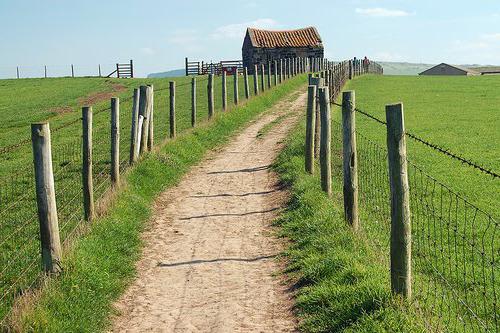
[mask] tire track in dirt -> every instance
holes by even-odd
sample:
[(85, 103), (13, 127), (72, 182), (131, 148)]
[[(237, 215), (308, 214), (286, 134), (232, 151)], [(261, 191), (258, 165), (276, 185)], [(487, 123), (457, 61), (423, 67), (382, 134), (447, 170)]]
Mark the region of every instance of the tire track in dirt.
[[(186, 175), (179, 185), (161, 194), (155, 205), (152, 220), (143, 235), (145, 244), (141, 258), (137, 265), (138, 273), (136, 278), (121, 298), (115, 305), (120, 314), (114, 318), (112, 332), (294, 332), (297, 323), (292, 313), (293, 302), (287, 288), (276, 274), (279, 270), (279, 265), (275, 258), (283, 249), (283, 243), (274, 237), (271, 223), (286, 203), (287, 195), (270, 167), (282, 147), (282, 142), (305, 107), (305, 94), (297, 92), (287, 97), (233, 138), (227, 146), (209, 154), (208, 158)], [(289, 115), (264, 135), (258, 137), (259, 130), (285, 113)]]

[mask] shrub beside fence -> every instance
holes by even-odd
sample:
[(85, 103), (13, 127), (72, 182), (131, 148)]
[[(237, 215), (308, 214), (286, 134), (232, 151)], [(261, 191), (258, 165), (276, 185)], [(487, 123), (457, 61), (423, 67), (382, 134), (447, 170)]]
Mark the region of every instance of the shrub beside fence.
[[(110, 194), (120, 186), (120, 174), (140, 160), (141, 156), (152, 150), (156, 142), (161, 142), (214, 117), (216, 111), (223, 110), (223, 90), (226, 98), (225, 107), (227, 113), (240, 102), (239, 92), (245, 89), (247, 99), (255, 95), (246, 89), (253, 77), (228, 75), (225, 80), (215, 80), (214, 75), (193, 77), (178, 85), (172, 81), (165, 86), (159, 82), (156, 87), (144, 85), (134, 90), (132, 96), (119, 99), (112, 98), (109, 106), (101, 109), (83, 106), (81, 118), (59, 125), (51, 130), (48, 123), (34, 124), (31, 138), (35, 168), (29, 154), (24, 154), (26, 159), (21, 167), (13, 166), (7, 174), (0, 176), (0, 276), (0, 325), (4, 321), (16, 298), (26, 293), (44, 277), (42, 271), (52, 274), (64, 269), (60, 264), (65, 248), (76, 235), (98, 215), (102, 213), (111, 198)], [(29, 142), (23, 142), (0, 153), (0, 157), (7, 160), (20, 150), (29, 151)], [(270, 70), (265, 68), (255, 78), (253, 83), (259, 84)], [(297, 70), (296, 74), (305, 73), (305, 66), (301, 71)], [(274, 75), (278, 73), (279, 68), (274, 68)], [(234, 93), (227, 93), (231, 86)], [(238, 74), (248, 72), (246, 68)]]
[[(332, 122), (332, 164), (334, 177), (340, 185), (343, 179), (344, 208), (346, 220), (356, 231), (363, 232), (380, 254), (381, 263), (390, 268), (386, 277), (392, 291), (399, 295), (420, 312), (430, 330), (457, 332), (499, 332), (497, 297), (499, 289), (497, 256), (500, 250), (498, 237), (499, 225), (497, 220), (427, 173), (407, 155), (405, 140), (409, 138), (443, 154), (444, 158), (464, 159), (404, 129), (403, 104), (387, 105), (385, 121), (356, 108), (354, 92), (344, 92), (341, 104), (335, 103), (346, 80), (367, 72), (380, 73), (378, 65), (373, 63), (368, 68), (350, 61), (331, 65), (316, 78), (310, 77), (309, 101), (319, 96), (312, 96), (325, 78), (331, 92), (330, 100), (333, 104), (342, 108), (342, 123)], [(387, 134), (387, 147), (379, 145), (356, 130), (355, 113), (381, 124)], [(317, 119), (310, 115), (318, 111), (315, 103), (309, 102), (307, 113), (306, 156), (306, 171), (312, 173), (311, 161), (314, 141), (311, 133)], [(465, 163), (494, 178), (496, 173), (466, 159)], [(328, 137), (321, 137), (320, 145), (328, 145)], [(321, 169), (328, 167), (320, 163)]]

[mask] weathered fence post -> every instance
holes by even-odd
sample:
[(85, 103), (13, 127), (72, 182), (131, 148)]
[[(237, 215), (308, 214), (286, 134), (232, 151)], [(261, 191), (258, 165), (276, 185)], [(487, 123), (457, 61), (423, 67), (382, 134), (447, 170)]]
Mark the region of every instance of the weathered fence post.
[(320, 157), (321, 179), (322, 190), (331, 196), (332, 192), (331, 177), (331, 122), (330, 109), (329, 92), (328, 87), (321, 87), (319, 89), (321, 124)]
[(316, 102), (315, 110), (316, 114), (315, 127), (315, 132), (314, 147), (315, 153), (314, 151), (315, 158), (318, 158), (320, 153), (320, 139), (321, 129), (320, 131), (321, 125), (320, 117), (319, 98), (319, 88), (323, 86), (324, 84), (323, 79), (315, 77), (311, 77), (311, 83), (312, 85), (316, 85), (316, 94), (315, 104)]
[(149, 115), (148, 124), (149, 122), (148, 131), (148, 140), (147, 145), (148, 151), (151, 151), (154, 145), (154, 87), (151, 83), (151, 85), (148, 85), (150, 89), (149, 93), (150, 95)]
[(114, 187), (119, 183), (120, 174), (119, 173), (120, 162), (119, 157), (119, 125), (119, 98), (115, 97), (111, 99), (111, 182)]
[(47, 78), (47, 67), (45, 64), (44, 69), (44, 78)]
[(169, 115), (170, 133), (170, 138), (175, 138), (176, 134), (176, 126), (175, 105), (175, 81), (170, 81), (169, 84), (169, 89), (170, 95), (169, 93), (170, 109)]
[(91, 106), (82, 107), (82, 180), (84, 217), (86, 221), (91, 222), (93, 218), (94, 214), (93, 182), (93, 167), (92, 162), (93, 136), (92, 131), (93, 115)]
[(101, 71), (101, 67), (99, 63), (98, 68), (98, 76), (101, 77), (102, 76)]
[(222, 70), (222, 110), (225, 111), (227, 110), (227, 76), (226, 71)]
[(261, 84), (261, 90), (263, 93), (266, 89), (265, 84), (265, 65), (263, 64), (261, 64), (261, 74), (260, 78)]
[(271, 86), (271, 63), (269, 60), (268, 64), (267, 77), (267, 85), (270, 90)]
[(283, 59), (280, 58), (279, 73), (279, 79), (280, 85), (283, 81)]
[(316, 112), (315, 108), (316, 104), (316, 85), (309, 85), (308, 90), (307, 108), (306, 119), (306, 133), (305, 156), (305, 171), (313, 175), (314, 171), (314, 148), (315, 126), (315, 116)]
[(192, 77), (191, 82), (191, 123), (192, 127), (195, 127), (196, 125), (196, 77)]
[(258, 67), (255, 63), (254, 67), (254, 71), (253, 75), (254, 81), (254, 95), (258, 95), (259, 91), (258, 84)]
[(277, 64), (277, 60), (274, 60), (274, 85), (277, 86), (278, 84), (278, 73)]
[(139, 115), (143, 118), (142, 125), (140, 131), (141, 136), (140, 139), (139, 151), (142, 155), (147, 149), (147, 142), (149, 131), (149, 116), (151, 97), (150, 90), (152, 89), (148, 86), (140, 86), (140, 94), (139, 111)]
[(238, 78), (238, 67), (235, 67), (234, 70), (234, 91), (234, 95), (233, 100), (234, 98), (234, 104), (237, 105), (238, 105), (239, 101)]
[(349, 80), (352, 80), (353, 76), (353, 61), (351, 60), (349, 60), (349, 67), (348, 72), (349, 70), (348, 74), (349, 76), (348, 75)]
[(134, 89), (133, 98), (132, 114), (131, 133), (130, 151), (129, 158), (129, 164), (132, 165), (137, 160), (136, 149), (137, 140), (138, 134), (138, 122), (139, 108), (140, 90), (137, 88)]
[(71, 65), (71, 75), (73, 79), (74, 77), (74, 67), (72, 63)]
[(208, 75), (207, 91), (208, 101), (208, 119), (212, 118), (214, 114), (214, 90), (213, 86), (214, 82), (214, 73), (213, 75), (212, 73)]
[(31, 125), (31, 132), (35, 177), (36, 193), (40, 234), (42, 262), (44, 271), (48, 273), (57, 273), (61, 271), (61, 261), (62, 257), (59, 233), (54, 181), (52, 162), (50, 129), (48, 123), (37, 123)]
[(388, 159), (391, 200), (391, 237), (390, 246), (391, 268), (391, 288), (394, 293), (402, 295), (406, 299), (411, 299), (411, 228), (409, 198), (409, 192), (404, 121), (403, 104), (386, 105), (387, 137)]
[(244, 80), (245, 98), (248, 100), (250, 96), (249, 86), (248, 77), (248, 71), (247, 67), (244, 67)]
[(355, 91), (347, 91), (343, 93), (342, 108), (343, 145), (343, 187), (344, 207), (345, 217), (347, 221), (351, 225), (354, 230), (358, 230), (359, 225), (358, 210), (358, 186), (357, 163), (356, 138), (355, 119)]
[(19, 67), (17, 65), (16, 69), (17, 79), (21, 78), (20, 77)]

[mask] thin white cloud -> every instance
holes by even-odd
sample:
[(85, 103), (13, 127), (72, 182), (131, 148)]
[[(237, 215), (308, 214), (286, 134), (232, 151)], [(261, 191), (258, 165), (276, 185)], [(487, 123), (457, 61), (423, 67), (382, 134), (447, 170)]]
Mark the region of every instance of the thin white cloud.
[(241, 39), (244, 37), (247, 27), (259, 28), (264, 29), (275, 29), (279, 27), (279, 24), (275, 20), (268, 18), (262, 18), (247, 22), (226, 25), (216, 28), (210, 36), (214, 39)]
[(408, 12), (403, 10), (396, 10), (384, 8), (376, 7), (378, 8), (356, 8), (355, 11), (358, 14), (363, 16), (374, 17), (404, 17), (412, 15)]
[(493, 33), (491, 34), (486, 34), (482, 36), (482, 39), (490, 41), (500, 41), (500, 33)]
[(151, 55), (155, 54), (155, 50), (149, 47), (143, 47), (142, 49), (141, 47), (141, 52), (146, 55)]

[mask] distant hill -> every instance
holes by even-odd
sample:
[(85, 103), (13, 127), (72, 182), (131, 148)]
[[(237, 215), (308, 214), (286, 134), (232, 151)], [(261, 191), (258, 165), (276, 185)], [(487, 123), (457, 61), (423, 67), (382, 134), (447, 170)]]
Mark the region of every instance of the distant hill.
[(478, 72), (496, 71), (500, 71), (500, 66), (490, 66), (492, 65), (484, 66), (479, 66), (475, 65), (470, 67), (469, 68)]
[[(401, 62), (377, 62), (381, 64), (384, 70), (384, 74), (389, 75), (418, 75), (418, 73), (422, 72), (436, 65), (434, 64), (413, 63)], [(464, 68), (468, 68), (477, 72), (488, 71), (500, 71), (500, 66), (469, 64), (457, 65)]]
[(184, 76), (185, 74), (185, 69), (176, 69), (174, 70), (170, 70), (170, 71), (154, 73), (148, 74), (147, 78), (156, 78), (175, 77)]
[(426, 70), (434, 66), (433, 64), (414, 63), (400, 62), (377, 62), (381, 64), (384, 70), (384, 74), (389, 75), (417, 75), (421, 72)]

